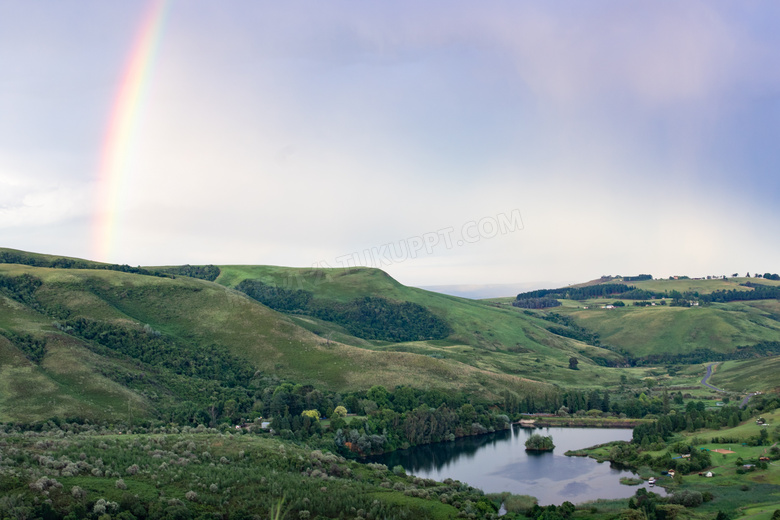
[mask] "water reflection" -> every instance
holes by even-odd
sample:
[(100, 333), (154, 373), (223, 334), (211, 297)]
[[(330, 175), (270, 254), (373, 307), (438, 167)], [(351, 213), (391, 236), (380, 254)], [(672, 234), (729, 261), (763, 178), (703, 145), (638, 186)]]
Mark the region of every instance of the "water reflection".
[[(631, 430), (621, 429), (554, 428), (532, 430), (516, 427), (512, 429), (482, 436), (402, 450), (370, 459), (391, 466), (402, 465), (409, 474), (439, 480), (451, 478), (466, 482), (487, 492), (509, 492), (536, 496), (541, 504), (559, 504), (567, 500), (576, 503), (602, 498), (626, 498), (633, 495), (637, 487), (618, 484), (620, 476), (634, 476), (631, 472), (586, 458), (563, 456), (564, 452), (616, 440), (631, 440)], [(526, 452), (524, 445), (526, 439), (533, 433), (552, 435), (556, 447), (554, 452)], [(660, 487), (652, 491), (664, 493)]]

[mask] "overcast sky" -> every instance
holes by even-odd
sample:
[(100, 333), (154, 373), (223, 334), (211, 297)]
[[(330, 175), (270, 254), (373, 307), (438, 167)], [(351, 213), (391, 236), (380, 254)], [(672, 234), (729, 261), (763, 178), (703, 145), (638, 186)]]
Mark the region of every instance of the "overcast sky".
[(604, 274), (703, 275), (780, 270), (780, 5), (775, 1), (404, 2), (289, 2), (173, 0), (166, 3), (156, 48), (146, 65), (144, 97), (134, 106), (135, 128), (127, 140), (120, 195), (109, 201), (115, 214), (110, 248), (101, 251), (94, 225), (101, 207), (97, 179), (122, 81), (149, 7), (144, 1), (0, 1), (0, 246), (135, 265), (184, 264), (375, 265), (409, 285), (470, 284), (589, 280)]

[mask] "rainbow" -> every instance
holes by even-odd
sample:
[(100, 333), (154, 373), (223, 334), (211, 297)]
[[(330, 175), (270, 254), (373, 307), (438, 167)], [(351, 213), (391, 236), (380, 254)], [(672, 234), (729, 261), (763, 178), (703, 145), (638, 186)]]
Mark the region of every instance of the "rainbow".
[(100, 261), (109, 261), (118, 231), (118, 209), (120, 205), (124, 182), (128, 173), (127, 165), (149, 81), (152, 72), (168, 6), (170, 0), (150, 0), (148, 7), (129, 55), (109, 118), (107, 128), (101, 149), (96, 191), (96, 196), (92, 238), (93, 258)]

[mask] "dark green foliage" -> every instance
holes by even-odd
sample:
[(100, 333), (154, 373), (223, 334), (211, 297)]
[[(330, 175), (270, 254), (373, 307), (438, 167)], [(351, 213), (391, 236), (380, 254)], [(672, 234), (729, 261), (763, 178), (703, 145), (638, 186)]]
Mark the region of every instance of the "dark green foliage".
[(215, 345), (195, 348), (186, 343), (177, 342), (148, 327), (144, 330), (120, 326), (109, 323), (80, 318), (67, 321), (63, 324), (73, 334), (150, 365), (171, 369), (174, 373), (197, 378), (221, 381), (229, 386), (246, 385), (252, 377), (254, 372), (247, 364)]
[(546, 289), (532, 291), (518, 294), (517, 300), (521, 300), (531, 298), (541, 298), (546, 297), (560, 299), (566, 299), (581, 300), (593, 298), (606, 297), (611, 295), (622, 294), (628, 291), (635, 289), (635, 287), (624, 284), (619, 284), (608, 283), (603, 284), (574, 288)]
[(10, 276), (0, 275), (0, 293), (40, 311), (41, 306), (34, 296), (35, 291), (43, 284), (39, 278), (26, 274), (14, 277)]
[(279, 288), (256, 280), (246, 279), (235, 287), (252, 298), (277, 311), (302, 313), (341, 325), (352, 335), (365, 339), (398, 342), (444, 339), (453, 331), (444, 320), (433, 314), (424, 307), (416, 303), (391, 301), (385, 298), (368, 296), (345, 303), (341, 302), (314, 299), (311, 292), (300, 290)]
[(309, 307), (312, 297), (312, 293), (307, 291), (281, 288), (255, 280), (245, 279), (236, 286), (236, 289), (246, 294), (250, 297), (275, 310), (283, 312), (306, 311)]
[(652, 275), (648, 274), (639, 274), (641, 275), (633, 276), (624, 276), (622, 277), (624, 281), (628, 282), (635, 281), (652, 280)]
[(112, 356), (121, 361), (129, 359), (132, 363), (120, 362), (109, 367), (97, 366), (100, 374), (154, 400), (157, 416), (179, 424), (215, 423), (222, 420), (231, 422), (249, 414), (254, 401), (254, 395), (262, 383), (249, 365), (216, 345), (195, 346), (163, 335), (149, 327), (139, 329), (80, 318), (54, 324), (61, 330), (85, 340), (87, 346), (98, 354)]
[(581, 341), (596, 346), (600, 346), (600, 341), (598, 333), (593, 332), (579, 325), (572, 317), (552, 312), (544, 314), (539, 314), (538, 317), (551, 322), (561, 325), (561, 327), (548, 327), (548, 330), (556, 334)]
[(697, 507), (703, 503), (703, 497), (701, 492), (690, 490), (683, 490), (674, 494), (667, 499), (669, 503), (682, 505), (686, 507)]
[[(0, 478), (1, 485), (8, 485), (0, 495), (0, 518), (84, 519), (112, 518), (125, 520), (190, 519), (223, 518), (227, 520), (262, 518), (310, 519), (379, 518), (394, 520), (417, 518), (450, 519), (468, 509), (470, 519), (492, 518), (497, 509), (480, 491), (458, 482), (447, 484), (426, 480), (423, 484), (412, 476), (394, 474), (381, 465), (368, 466), (349, 461), (331, 453), (309, 449), (252, 434), (231, 435), (201, 428), (189, 428), (180, 433), (172, 428), (161, 428), (153, 434), (129, 434), (109, 430), (110, 437), (98, 436), (95, 427), (75, 428), (65, 425), (69, 440), (63, 442), (59, 429), (30, 438), (20, 431), (7, 436), (18, 453), (12, 472), (19, 477)], [(67, 466), (66, 476), (44, 466), (56, 462), (58, 468)], [(126, 484), (128, 490), (116, 489), (117, 472)], [(7, 460), (3, 442), (0, 453)], [(38, 480), (42, 474), (54, 477)], [(140, 470), (129, 471), (133, 465)]]
[(214, 281), (217, 279), (221, 272), (219, 267), (212, 265), (198, 265), (194, 266), (188, 264), (184, 265), (155, 269), (156, 272), (173, 275), (186, 276), (210, 281)]
[(6, 251), (0, 251), (0, 263), (28, 265), (28, 266), (53, 268), (62, 269), (85, 269), (108, 270), (151, 276), (160, 276), (165, 277), (169, 275), (161, 272), (154, 272), (138, 267), (132, 267), (125, 264), (121, 265), (117, 264), (104, 264), (68, 258), (56, 258), (52, 260), (40, 256), (28, 254), (22, 252)]
[(552, 436), (543, 436), (539, 434), (533, 434), (525, 441), (525, 449), (531, 451), (552, 451), (555, 447), (553, 441)]
[(536, 504), (527, 512), (526, 516), (534, 520), (569, 520), (575, 511), (575, 507), (570, 501), (566, 501), (559, 506), (554, 505), (544, 506), (540, 506)]
[(312, 314), (318, 318), (337, 323), (343, 326), (353, 335), (361, 338), (397, 342), (443, 339), (453, 332), (446, 322), (418, 304), (410, 302), (395, 302), (384, 298), (367, 296), (347, 303), (331, 302), (327, 303), (315, 302)]
[(715, 351), (708, 349), (699, 348), (687, 353), (674, 354), (670, 353), (648, 355), (640, 358), (632, 358), (628, 360), (630, 364), (636, 366), (667, 364), (697, 364), (707, 362), (747, 359), (761, 357), (773, 356), (780, 353), (780, 342), (774, 341), (770, 341), (747, 346), (738, 346), (734, 352), (724, 353)]
[(45, 356), (45, 349), (46, 341), (44, 340), (38, 339), (28, 334), (19, 334), (9, 331), (0, 329), (0, 334), (9, 340), (31, 361), (39, 365)]
[(559, 301), (553, 298), (545, 297), (539, 298), (519, 298), (512, 302), (512, 305), (516, 307), (530, 309), (540, 309), (556, 307), (562, 305)]
[[(575, 288), (546, 289), (527, 292), (518, 294), (516, 301), (544, 298), (582, 300), (593, 298), (605, 298), (611, 296), (617, 296), (625, 299), (638, 300), (645, 300), (665, 298), (670, 298), (673, 306), (689, 306), (691, 301), (697, 301), (701, 304), (707, 304), (715, 302), (745, 301), (780, 298), (780, 287), (747, 282), (742, 285), (754, 290), (720, 290), (707, 294), (701, 294), (697, 291), (687, 291), (681, 294), (679, 291), (663, 292), (648, 291), (624, 284), (607, 283)], [(776, 275), (770, 275), (769, 279), (774, 280)]]

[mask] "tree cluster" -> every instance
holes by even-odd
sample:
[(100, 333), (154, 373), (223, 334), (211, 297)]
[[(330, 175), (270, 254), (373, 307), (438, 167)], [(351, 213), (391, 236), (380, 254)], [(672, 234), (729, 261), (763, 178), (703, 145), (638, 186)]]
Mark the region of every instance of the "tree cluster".
[(309, 291), (281, 288), (255, 280), (244, 280), (235, 287), (254, 299), (275, 310), (282, 312), (297, 312), (335, 323), (345, 328), (351, 335), (365, 339), (398, 342), (443, 339), (451, 334), (452, 330), (445, 320), (437, 316), (421, 305), (409, 301), (399, 302), (380, 297), (367, 296), (347, 302), (317, 299)]
[(538, 434), (533, 434), (525, 441), (525, 449), (529, 451), (552, 451), (555, 447), (553, 441), (552, 436), (545, 436)]
[(168, 277), (168, 274), (158, 271), (152, 271), (139, 267), (134, 267), (124, 264), (106, 264), (61, 257), (50, 259), (46, 257), (36, 255), (32, 255), (21, 252), (5, 251), (0, 251), (0, 263), (27, 265), (35, 267), (43, 267), (61, 269), (80, 269), (109, 270), (144, 275), (153, 276)]
[(184, 276), (201, 279), (209, 281), (215, 281), (221, 273), (221, 271), (219, 267), (212, 265), (198, 265), (194, 266), (187, 264), (186, 265), (161, 268), (154, 270), (157, 272), (173, 275)]
[(538, 298), (519, 298), (512, 302), (512, 305), (519, 308), (534, 309), (540, 309), (556, 307), (562, 305), (557, 299), (548, 297), (540, 297)]

